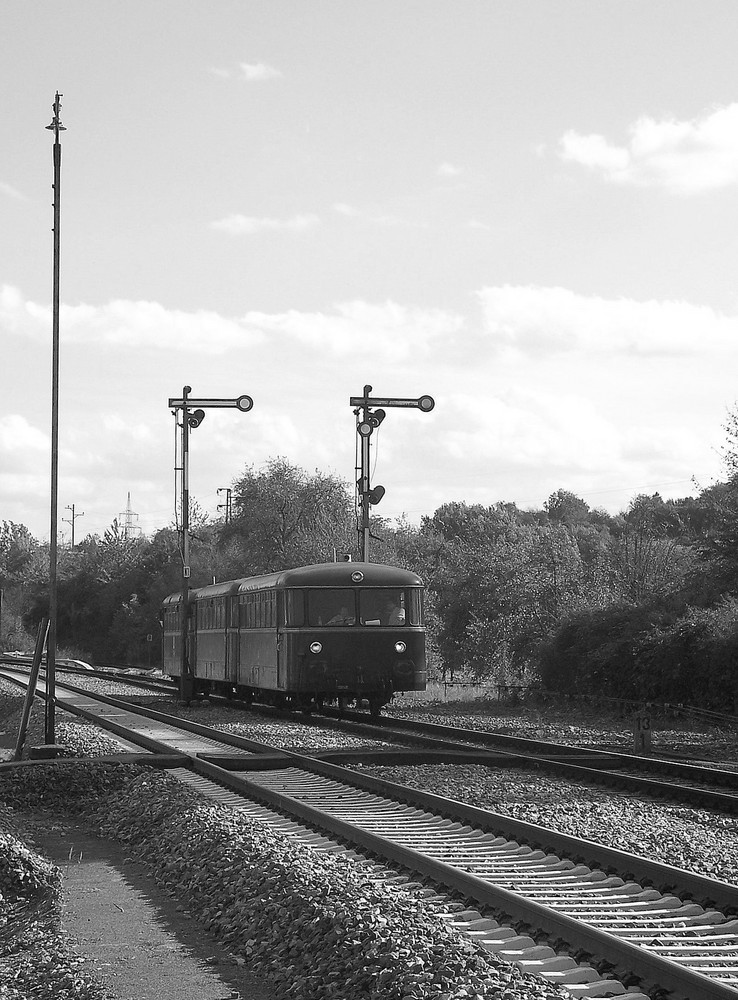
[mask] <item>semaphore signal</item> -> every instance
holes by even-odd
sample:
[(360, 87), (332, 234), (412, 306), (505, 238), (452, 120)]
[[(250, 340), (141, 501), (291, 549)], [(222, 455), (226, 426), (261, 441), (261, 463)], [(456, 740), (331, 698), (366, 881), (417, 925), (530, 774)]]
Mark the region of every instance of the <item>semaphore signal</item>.
[(369, 562), (370, 516), (370, 507), (379, 503), (385, 494), (385, 488), (380, 485), (372, 488), (370, 482), (370, 438), (386, 417), (383, 407), (392, 408), (416, 408), (428, 413), (436, 406), (432, 395), (423, 395), (417, 398), (397, 397), (371, 397), (372, 385), (365, 385), (363, 397), (350, 397), (349, 401), (357, 418), (357, 430), (361, 443), (361, 453), (360, 476), (356, 482), (361, 504), (361, 522), (359, 528), (359, 544), (361, 561)]
[(184, 386), (182, 396), (178, 398), (169, 398), (168, 403), (174, 415), (181, 433), (181, 465), (174, 470), (181, 472), (181, 501), (182, 521), (180, 529), (182, 568), (181, 621), (181, 654), (180, 699), (189, 704), (194, 690), (194, 679), (188, 653), (189, 579), (191, 574), (189, 548), (189, 432), (201, 424), (207, 408), (235, 408), (242, 412), (249, 412), (254, 405), (251, 397), (245, 394), (232, 399), (218, 398), (190, 398), (191, 386)]

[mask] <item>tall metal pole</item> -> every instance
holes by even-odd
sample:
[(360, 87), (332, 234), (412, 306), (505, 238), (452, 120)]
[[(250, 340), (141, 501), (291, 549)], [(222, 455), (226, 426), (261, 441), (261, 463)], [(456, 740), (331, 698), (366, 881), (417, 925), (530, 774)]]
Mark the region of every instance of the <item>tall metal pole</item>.
[(188, 395), (191, 391), (191, 386), (183, 386), (182, 427), (181, 486), (182, 508), (182, 583), (181, 606), (182, 642), (180, 688), (180, 700), (186, 703), (191, 701), (194, 691), (194, 686), (188, 651), (190, 554), (189, 523), (189, 478), (188, 465), (190, 417), (188, 406)]
[(55, 745), (55, 679), (57, 600), (57, 545), (58, 523), (58, 424), (59, 402), (59, 312), (60, 290), (60, 213), (61, 191), (61, 154), (60, 131), (65, 130), (60, 120), (60, 95), (57, 91), (52, 107), (54, 115), (51, 124), (45, 128), (54, 131), (53, 160), (54, 179), (53, 184), (54, 197), (53, 208), (53, 295), (52, 318), (52, 408), (51, 443), (51, 501), (50, 524), (49, 591), (49, 622), (47, 646), (46, 694), (45, 711), (45, 744)]
[(75, 522), (78, 517), (84, 516), (84, 512), (76, 512), (76, 504), (66, 505), (66, 509), (71, 511), (71, 515), (70, 519), (64, 518), (62, 520), (71, 525), (71, 549), (75, 549)]
[[(361, 507), (360, 544), (360, 558), (362, 562), (369, 562), (370, 556), (369, 548), (370, 542), (370, 436), (360, 435), (361, 445), (361, 460), (360, 485)], [(364, 422), (368, 421), (368, 408), (364, 407)]]
[(361, 440), (361, 461), (360, 476), (357, 482), (358, 491), (361, 498), (361, 519), (358, 528), (360, 553), (362, 562), (369, 562), (370, 520), (370, 506), (380, 502), (386, 492), (384, 486), (377, 486), (372, 489), (370, 482), (370, 437), (385, 419), (386, 413), (382, 408), (371, 409), (374, 407), (389, 407), (416, 408), (428, 413), (436, 406), (433, 397), (426, 395), (417, 398), (399, 397), (371, 398), (372, 386), (367, 384), (362, 397), (350, 397), (350, 405), (357, 408), (353, 411), (357, 419), (357, 432)]
[(181, 604), (181, 656), (180, 697), (182, 701), (189, 702), (194, 694), (195, 680), (188, 650), (190, 555), (189, 522), (189, 429), (198, 427), (205, 416), (204, 407), (221, 408), (236, 408), (243, 412), (248, 412), (253, 406), (253, 399), (246, 394), (233, 399), (220, 398), (198, 399), (191, 399), (188, 394), (192, 391), (190, 386), (184, 386), (182, 398), (170, 398), (168, 404), (177, 419), (180, 409), (182, 418), (180, 424), (182, 436), (181, 441), (181, 537), (182, 579)]

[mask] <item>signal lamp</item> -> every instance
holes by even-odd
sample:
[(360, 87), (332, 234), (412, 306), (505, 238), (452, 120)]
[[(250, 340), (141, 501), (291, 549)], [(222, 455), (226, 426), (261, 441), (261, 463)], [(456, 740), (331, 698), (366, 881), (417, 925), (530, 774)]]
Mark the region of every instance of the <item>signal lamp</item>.
[(370, 420), (360, 422), (357, 426), (358, 433), (363, 437), (368, 438), (372, 434), (374, 427)]
[(434, 398), (428, 395), (425, 395), (418, 398), (417, 404), (420, 410), (425, 412), (429, 412), (434, 408), (435, 404)]
[(395, 649), (397, 653), (404, 653), (407, 647), (405, 641), (400, 640), (395, 643)]
[(205, 411), (202, 409), (197, 409), (188, 415), (188, 423), (191, 428), (195, 428), (200, 425), (205, 416)]
[(375, 505), (379, 503), (385, 494), (386, 490), (383, 486), (379, 485), (369, 491), (368, 496), (370, 504)]
[(322, 649), (322, 645), (319, 641), (315, 641), (310, 644), (310, 651), (315, 654), (321, 653)]

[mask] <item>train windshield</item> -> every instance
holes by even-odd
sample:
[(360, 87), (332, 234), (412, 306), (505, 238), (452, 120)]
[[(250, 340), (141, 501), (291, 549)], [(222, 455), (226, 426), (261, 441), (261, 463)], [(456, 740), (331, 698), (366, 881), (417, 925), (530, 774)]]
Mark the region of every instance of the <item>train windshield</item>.
[(377, 588), (362, 590), (359, 593), (360, 620), (363, 625), (372, 626), (388, 626), (393, 627), (404, 626), (406, 622), (405, 591), (397, 588)]
[(406, 625), (422, 626), (422, 588), (359, 588), (355, 590), (343, 588), (315, 588), (304, 591), (289, 591), (286, 604), (288, 625), (292, 627), (354, 626), (358, 623), (364, 626), (402, 627)]
[(308, 625), (313, 626), (353, 626), (356, 621), (355, 594), (354, 590), (338, 589), (312, 589), (307, 592), (308, 600)]

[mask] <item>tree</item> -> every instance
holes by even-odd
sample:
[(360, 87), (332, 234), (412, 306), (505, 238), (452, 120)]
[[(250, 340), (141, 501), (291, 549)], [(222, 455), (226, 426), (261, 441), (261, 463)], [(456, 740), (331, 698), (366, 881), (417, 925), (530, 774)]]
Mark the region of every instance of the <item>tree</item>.
[(243, 570), (240, 575), (251, 575), (294, 566), (332, 561), (334, 550), (355, 551), (356, 537), (354, 513), (347, 483), (336, 477), (316, 472), (312, 475), (282, 458), (270, 459), (265, 470), (257, 471), (249, 466), (242, 478), (234, 482), (232, 497), (234, 515), (230, 524), (221, 526), (220, 542), (235, 543)]
[(666, 505), (658, 493), (652, 496), (640, 495), (632, 501), (627, 512), (619, 521), (619, 534), (613, 550), (623, 598), (637, 602), (656, 595), (662, 595), (679, 588), (694, 562), (689, 547), (680, 543), (678, 536), (682, 530), (678, 514), (673, 505)]
[(560, 488), (554, 493), (550, 495), (544, 506), (551, 520), (570, 525), (580, 524), (587, 521), (590, 510), (586, 502), (570, 492)]
[(26, 582), (41, 569), (41, 548), (24, 525), (3, 521), (0, 525), (0, 638), (4, 648), (7, 641), (13, 648), (24, 645), (21, 616), (23, 608), (23, 593)]

